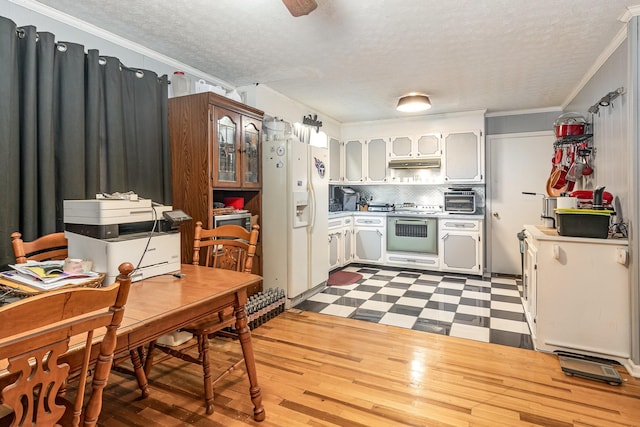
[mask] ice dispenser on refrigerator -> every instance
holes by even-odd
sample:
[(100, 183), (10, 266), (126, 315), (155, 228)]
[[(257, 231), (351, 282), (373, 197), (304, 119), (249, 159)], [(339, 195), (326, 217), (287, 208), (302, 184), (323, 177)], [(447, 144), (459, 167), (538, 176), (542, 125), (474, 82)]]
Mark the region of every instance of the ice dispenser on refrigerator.
[(305, 227), (309, 225), (309, 193), (306, 191), (293, 191), (292, 196), (293, 217), (293, 222), (292, 227), (294, 228)]

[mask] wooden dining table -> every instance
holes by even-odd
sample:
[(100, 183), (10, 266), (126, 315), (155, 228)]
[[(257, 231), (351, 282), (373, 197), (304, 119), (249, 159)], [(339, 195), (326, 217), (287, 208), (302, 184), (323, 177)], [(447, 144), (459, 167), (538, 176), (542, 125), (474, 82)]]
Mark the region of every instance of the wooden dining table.
[[(144, 371), (144, 354), (139, 350), (147, 344), (166, 334), (173, 332), (193, 322), (209, 317), (226, 308), (233, 307), (236, 319), (236, 329), (244, 358), (246, 370), (250, 385), (249, 392), (254, 408), (254, 420), (262, 422), (265, 418), (265, 411), (262, 401), (261, 391), (258, 381), (250, 330), (248, 326), (245, 306), (247, 299), (247, 290), (262, 280), (261, 276), (246, 273), (186, 264), (182, 264), (180, 272), (153, 277), (132, 283), (125, 309), (123, 320), (117, 332), (117, 341), (114, 354), (119, 355), (128, 352), (131, 356), (137, 380), (144, 397), (150, 393)], [(74, 355), (72, 342), (65, 360), (73, 369), (81, 364)], [(92, 359), (97, 359), (99, 336), (97, 336), (92, 351)]]
[[(254, 420), (263, 421), (266, 415), (258, 382), (250, 330), (248, 326), (245, 308), (248, 289), (261, 281), (262, 277), (253, 274), (199, 266), (183, 264), (179, 273), (175, 275), (163, 275), (145, 279), (132, 284), (125, 310), (123, 321), (117, 333), (118, 337), (115, 354), (124, 351), (136, 353), (141, 346), (198, 320), (209, 317), (226, 308), (233, 307), (236, 318), (236, 328), (243, 354), (250, 387), (249, 392), (254, 408)], [(146, 384), (146, 376), (141, 379), (143, 360), (140, 364), (134, 367), (139, 384)]]

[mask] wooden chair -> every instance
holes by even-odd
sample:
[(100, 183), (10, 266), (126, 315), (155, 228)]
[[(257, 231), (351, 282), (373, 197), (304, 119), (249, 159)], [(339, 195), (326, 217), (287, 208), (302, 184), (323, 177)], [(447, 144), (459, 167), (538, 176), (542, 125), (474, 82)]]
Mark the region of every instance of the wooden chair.
[[(21, 233), (15, 232), (11, 234), (12, 244), (17, 264), (25, 263), (29, 260), (38, 261), (63, 260), (67, 258), (68, 254), (68, 242), (63, 232), (48, 234), (29, 242), (23, 242)], [(149, 393), (148, 386), (141, 360), (142, 349), (131, 349), (127, 355), (120, 355), (114, 358), (114, 369), (129, 374), (135, 375), (143, 398), (148, 397)], [(134, 373), (119, 366), (125, 359), (130, 359), (133, 366)]]
[(35, 240), (28, 242), (23, 242), (21, 233), (15, 231), (11, 236), (14, 253), (16, 259), (16, 263), (25, 263), (29, 260), (39, 261), (54, 260), (63, 260), (68, 257), (68, 252), (67, 248), (68, 244), (63, 232), (59, 232), (45, 235), (40, 237)]
[[(202, 264), (208, 267), (240, 271), (251, 273), (260, 227), (255, 224), (250, 232), (238, 225), (226, 225), (211, 229), (202, 229), (202, 222), (197, 221), (195, 229), (193, 252), (193, 265), (201, 265), (201, 250), (206, 249)], [(155, 348), (159, 349), (165, 353), (189, 362), (202, 365), (203, 370), (206, 413), (211, 415), (214, 410), (213, 386), (245, 360), (241, 359), (224, 372), (214, 379), (211, 379), (209, 357), (209, 338), (218, 332), (234, 324), (235, 316), (232, 309), (220, 312), (211, 317), (190, 325), (181, 329), (193, 334), (197, 340), (197, 356), (188, 353), (189, 348), (183, 349), (165, 346), (152, 342), (149, 346), (145, 367), (147, 377), (153, 362), (152, 354)]]
[[(95, 426), (101, 410), (103, 390), (107, 382), (116, 341), (116, 331), (122, 320), (131, 282), (129, 275), (133, 270), (133, 264), (124, 263), (120, 267), (116, 283), (103, 288), (76, 288), (47, 292), (1, 307), (0, 314), (0, 370), (0, 402), (5, 414), (0, 425), (23, 426), (77, 426), (82, 422), (87, 426)], [(94, 331), (99, 330), (106, 332), (101, 341), (91, 383), (92, 390), (88, 402), (84, 408), (85, 389), (88, 376)], [(82, 362), (79, 371), (79, 381), (74, 401), (67, 400), (66, 388), (71, 366), (64, 360), (71, 357)], [(81, 344), (83, 339), (85, 345), (68, 353), (70, 342)]]

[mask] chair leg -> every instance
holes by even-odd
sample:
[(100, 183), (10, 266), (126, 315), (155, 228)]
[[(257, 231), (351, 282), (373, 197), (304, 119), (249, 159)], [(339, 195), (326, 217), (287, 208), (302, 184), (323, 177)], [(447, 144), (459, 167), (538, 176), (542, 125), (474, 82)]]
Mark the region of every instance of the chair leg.
[(203, 379), (205, 400), (206, 414), (211, 415), (214, 411), (214, 397), (210, 365), (209, 360), (209, 342), (206, 335), (198, 335), (198, 350), (202, 361), (203, 373)]

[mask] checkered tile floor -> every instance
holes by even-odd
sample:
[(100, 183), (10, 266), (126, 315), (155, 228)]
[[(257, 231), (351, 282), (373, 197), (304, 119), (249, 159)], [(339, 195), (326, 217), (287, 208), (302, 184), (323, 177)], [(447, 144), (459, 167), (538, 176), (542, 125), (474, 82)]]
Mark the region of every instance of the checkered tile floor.
[(397, 269), (350, 265), (343, 270), (359, 273), (364, 277), (355, 284), (342, 286), (330, 286), (299, 304), (294, 308), (325, 314), (356, 319), (434, 333), (529, 349), (534, 349), (520, 297), (519, 281), (511, 278), (493, 278), (485, 280), (476, 276), (451, 275), (442, 273), (410, 271)]

